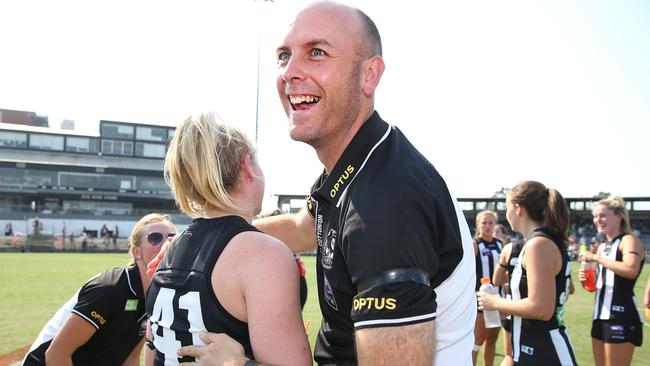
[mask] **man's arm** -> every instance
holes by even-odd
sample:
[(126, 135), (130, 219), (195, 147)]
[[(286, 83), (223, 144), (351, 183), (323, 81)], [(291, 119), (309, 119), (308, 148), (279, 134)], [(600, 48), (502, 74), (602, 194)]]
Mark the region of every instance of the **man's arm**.
[(408, 325), (392, 327), (368, 328), (355, 331), (355, 337), (357, 356), (359, 366), (374, 365), (400, 365), (430, 366), (433, 364), (435, 331), (434, 320), (426, 322)]
[(260, 219), (254, 220), (253, 225), (261, 231), (278, 239), (287, 245), (293, 253), (298, 253), (315, 249), (316, 245), (315, 223), (313, 218), (306, 209), (302, 208), (298, 213), (273, 216)]

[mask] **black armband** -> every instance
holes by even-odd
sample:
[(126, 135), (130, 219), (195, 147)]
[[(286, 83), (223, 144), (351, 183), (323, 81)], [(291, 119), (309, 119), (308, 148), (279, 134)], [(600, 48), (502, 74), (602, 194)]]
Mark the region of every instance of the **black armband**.
[(499, 266), (500, 266), (505, 269), (508, 269), (508, 266), (503, 264), (500, 262), (498, 262)]
[(243, 366), (257, 366), (261, 365), (261, 364), (253, 359), (254, 360), (250, 360), (246, 362)]

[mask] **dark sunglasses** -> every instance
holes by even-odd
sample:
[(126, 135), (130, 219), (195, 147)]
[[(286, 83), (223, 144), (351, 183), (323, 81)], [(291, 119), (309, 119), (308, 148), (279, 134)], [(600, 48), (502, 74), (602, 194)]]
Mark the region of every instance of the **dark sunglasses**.
[(148, 243), (155, 246), (160, 244), (164, 242), (169, 237), (174, 237), (176, 233), (166, 233), (156, 232), (152, 232), (146, 235)]

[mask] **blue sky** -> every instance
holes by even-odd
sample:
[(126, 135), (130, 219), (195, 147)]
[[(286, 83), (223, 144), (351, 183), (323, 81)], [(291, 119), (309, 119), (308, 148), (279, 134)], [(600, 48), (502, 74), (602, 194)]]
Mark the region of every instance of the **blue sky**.
[[(386, 70), (377, 92), (376, 107), (384, 119), (401, 128), (439, 170), (457, 197), (488, 196), (523, 179), (537, 179), (570, 197), (591, 196), (603, 190), (628, 196), (650, 196), (650, 170), (647, 163), (650, 117), (650, 7), (647, 1), (496, 1), (425, 2), (421, 1), (379, 2), (380, 1), (343, 1), (358, 6), (375, 20), (383, 39)], [(322, 169), (311, 147), (289, 140), (286, 120), (275, 90), (275, 49), (295, 10), (308, 2), (280, 0), (270, 3), (247, 1), (114, 1), (100, 4), (83, 1), (25, 1), (0, 2), (2, 45), (0, 61), (0, 108), (32, 110), (48, 114), (53, 126), (61, 119), (75, 119), (78, 129), (96, 131), (98, 119), (175, 125), (192, 111), (213, 110), (254, 137), (255, 131), (258, 43), (260, 55), (259, 74), (259, 153), (267, 179), (267, 194), (304, 194)]]

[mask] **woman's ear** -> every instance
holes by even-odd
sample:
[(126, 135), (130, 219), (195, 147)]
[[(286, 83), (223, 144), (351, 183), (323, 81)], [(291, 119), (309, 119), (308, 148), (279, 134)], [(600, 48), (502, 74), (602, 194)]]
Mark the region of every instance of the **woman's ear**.
[(250, 154), (245, 154), (242, 160), (241, 167), (241, 171), (240, 173), (243, 178), (248, 182), (252, 182), (254, 180), (255, 176), (253, 169), (253, 165), (254, 163), (251, 158)]
[(137, 246), (133, 246), (132, 249), (132, 254), (134, 259), (142, 259), (142, 253), (141, 248)]

